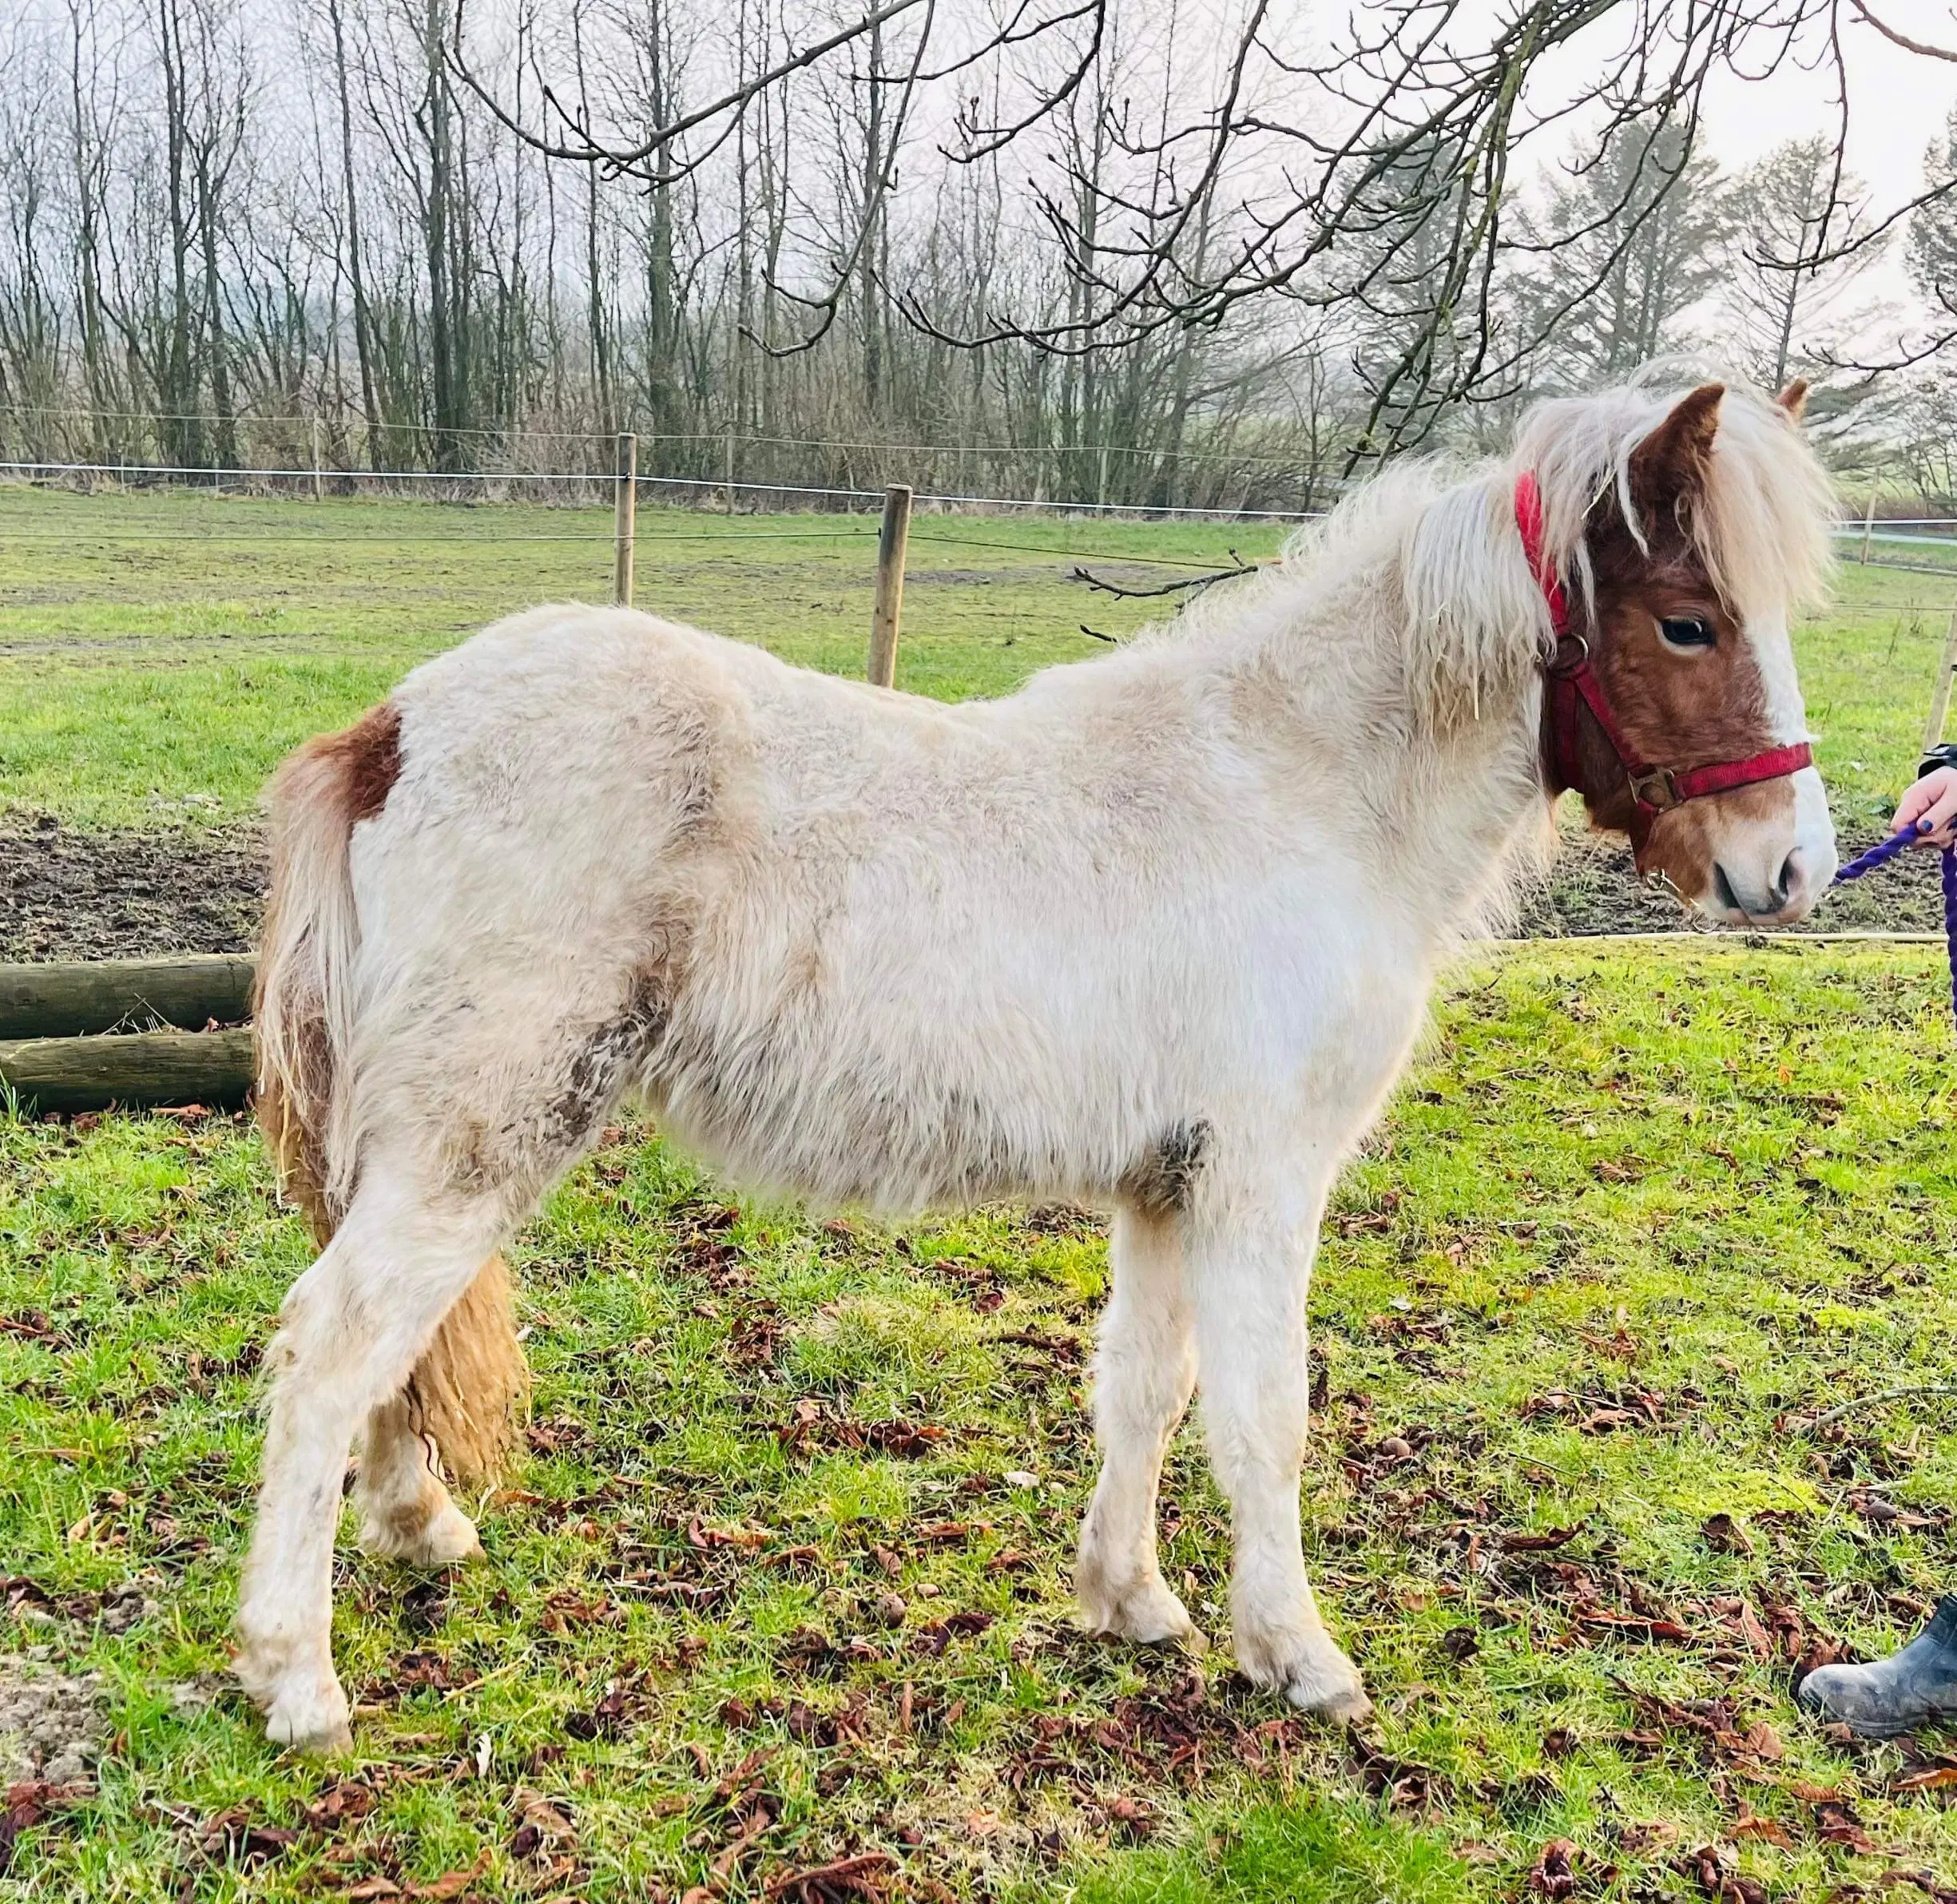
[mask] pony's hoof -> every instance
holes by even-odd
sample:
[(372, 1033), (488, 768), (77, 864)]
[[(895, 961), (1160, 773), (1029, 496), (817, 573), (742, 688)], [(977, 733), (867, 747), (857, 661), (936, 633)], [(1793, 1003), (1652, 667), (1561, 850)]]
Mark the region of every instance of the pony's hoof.
[(435, 1512), (410, 1523), (398, 1515), (380, 1515), (363, 1526), (361, 1546), (370, 1553), (422, 1567), (444, 1566), (479, 1557), (482, 1553), (476, 1524), (446, 1498)]
[(265, 1710), (267, 1737), (275, 1746), (308, 1756), (329, 1757), (350, 1751), (352, 1746), (348, 1704), (335, 1677), (323, 1685), (311, 1684), (280, 1688)]
[(1289, 1704), (1304, 1713), (1334, 1723), (1357, 1724), (1369, 1717), (1373, 1709), (1356, 1667), (1323, 1630), (1260, 1638), (1240, 1632), (1234, 1639), (1238, 1667), (1255, 1684), (1283, 1693)]
[(1375, 1708), (1356, 1671), (1348, 1682), (1328, 1686), (1316, 1680), (1292, 1680), (1284, 1689), (1288, 1701), (1303, 1713), (1334, 1724), (1357, 1726), (1371, 1717)]
[(1084, 1628), (1089, 1633), (1145, 1644), (1177, 1644), (1197, 1653), (1205, 1650), (1208, 1643), (1178, 1597), (1157, 1574), (1113, 1593), (1083, 1582), (1076, 1585)]

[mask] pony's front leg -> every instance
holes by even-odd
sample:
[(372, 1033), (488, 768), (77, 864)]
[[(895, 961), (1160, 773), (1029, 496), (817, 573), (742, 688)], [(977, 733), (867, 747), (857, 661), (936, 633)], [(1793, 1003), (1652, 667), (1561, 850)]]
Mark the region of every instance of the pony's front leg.
[(1168, 1442), (1187, 1404), (1195, 1377), (1194, 1347), (1185, 1289), (1181, 1237), (1175, 1221), (1125, 1206), (1116, 1212), (1109, 1251), (1114, 1291), (1102, 1327), (1094, 1363), (1094, 1416), (1102, 1462), (1097, 1487), (1082, 1529), (1074, 1582), (1087, 1630), (1143, 1642), (1196, 1639), (1196, 1628), (1182, 1603), (1164, 1581), (1158, 1566), (1156, 1506), (1161, 1469)]
[(1232, 1507), (1234, 1556), (1232, 1592), (1233, 1648), (1238, 1666), (1254, 1683), (1280, 1691), (1303, 1711), (1355, 1721), (1371, 1711), (1359, 1672), (1324, 1626), (1303, 1565), (1299, 1486), (1308, 1416), (1307, 1294), (1326, 1184), (1248, 1194), (1214, 1180), (1203, 1185), (1185, 1221), (1185, 1248), (1196, 1327), (1202, 1412), (1213, 1471)]

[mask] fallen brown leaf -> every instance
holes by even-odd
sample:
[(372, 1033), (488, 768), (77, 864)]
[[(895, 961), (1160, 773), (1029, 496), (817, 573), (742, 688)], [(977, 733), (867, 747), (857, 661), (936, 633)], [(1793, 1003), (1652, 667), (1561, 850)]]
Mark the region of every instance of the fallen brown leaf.
[(520, 1787), (514, 1794), (512, 1802), (522, 1820), (510, 1843), (510, 1856), (519, 1860), (535, 1856), (551, 1845), (574, 1846), (577, 1835), (570, 1820), (556, 1803), (535, 1791)]
[(1957, 1763), (1939, 1763), (1899, 1777), (1893, 1783), (1892, 1790), (1899, 1792), (1919, 1791), (1957, 1786)]
[(298, 1840), (299, 1834), (292, 1829), (257, 1822), (248, 1807), (238, 1805), (205, 1821), (198, 1832), (200, 1846), (205, 1855), (218, 1862), (243, 1866), (276, 1858)]
[(1740, 1817), (1732, 1828), (1734, 1838), (1745, 1838), (1772, 1843), (1783, 1848), (1793, 1849), (1796, 1842), (1783, 1826), (1776, 1820), (1755, 1814), (1750, 1807), (1742, 1803)]
[(800, 1904), (824, 1904), (836, 1895), (851, 1895), (879, 1900), (884, 1894), (876, 1878), (895, 1866), (895, 1860), (889, 1853), (876, 1850), (820, 1866), (786, 1873), (765, 1883), (763, 1896), (770, 1899), (794, 1898)]
[(1776, 1763), (1784, 1756), (1784, 1747), (1774, 1727), (1768, 1722), (1762, 1720), (1756, 1723), (1743, 1735), (1747, 1748), (1764, 1763)]
[(1736, 1849), (1729, 1844), (1705, 1846), (1687, 1854), (1678, 1866), (1686, 1875), (1694, 1879), (1706, 1894), (1724, 1904), (1767, 1904), (1768, 1893), (1762, 1883), (1738, 1874)]
[(1683, 1641), (1694, 1638), (1691, 1629), (1674, 1620), (1627, 1614), (1606, 1608), (1594, 1608), (1586, 1609), (1578, 1615), (1578, 1624), (1584, 1627), (1637, 1633), (1654, 1639)]
[(1824, 1843), (1837, 1845), (1861, 1854), (1875, 1854), (1878, 1849), (1867, 1835), (1854, 1811), (1845, 1800), (1825, 1800), (1815, 1807), (1817, 1836)]
[(1755, 1548), (1744, 1529), (1729, 1512), (1721, 1511), (1709, 1517), (1702, 1525), (1701, 1533), (1708, 1545), (1720, 1552), (1745, 1557), (1752, 1557)]
[(450, 1870), (426, 1882), (409, 1884), (406, 1895), (424, 1904), (440, 1904), (440, 1901), (458, 1898), (487, 1871), (490, 1862), (490, 1854), (486, 1846), (470, 1867)]
[(42, 1823), (65, 1795), (63, 1788), (36, 1779), (8, 1787), (0, 1803), (0, 1874), (4, 1874), (9, 1867), (18, 1837), (24, 1832)]
[(1580, 1521), (1567, 1527), (1554, 1527), (1539, 1533), (1502, 1533), (1498, 1537), (1501, 1545), (1506, 1550), (1517, 1552), (1541, 1552), (1554, 1550), (1567, 1544), (1582, 1532), (1588, 1522)]
[(1573, 1862), (1576, 1850), (1572, 1842), (1566, 1838), (1550, 1840), (1538, 1854), (1529, 1874), (1529, 1887), (1538, 1895), (1549, 1899), (1566, 1899), (1574, 1894), (1577, 1882)]

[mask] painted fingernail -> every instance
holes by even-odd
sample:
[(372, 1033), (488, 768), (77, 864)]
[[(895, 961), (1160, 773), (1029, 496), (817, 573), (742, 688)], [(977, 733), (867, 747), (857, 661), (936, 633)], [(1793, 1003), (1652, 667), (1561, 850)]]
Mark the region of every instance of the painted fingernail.
[(1920, 819), (1916, 823), (1917, 830), (1919, 833), (1927, 833), (1932, 831), (1932, 822), (1927, 817)]

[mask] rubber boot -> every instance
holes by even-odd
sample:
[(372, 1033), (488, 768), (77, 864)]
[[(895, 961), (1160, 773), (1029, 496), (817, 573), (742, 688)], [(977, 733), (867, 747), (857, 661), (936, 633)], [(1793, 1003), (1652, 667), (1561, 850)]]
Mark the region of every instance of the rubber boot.
[(1846, 1724), (1859, 1736), (1888, 1739), (1937, 1720), (1957, 1720), (1957, 1596), (1945, 1596), (1926, 1628), (1910, 1644), (1884, 1660), (1866, 1664), (1834, 1664), (1817, 1668), (1802, 1680), (1796, 1691), (1796, 1703), (1824, 1723)]

